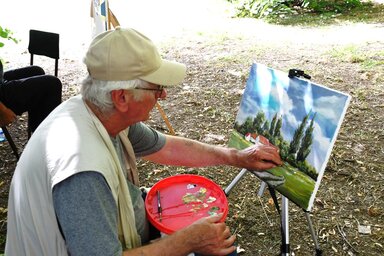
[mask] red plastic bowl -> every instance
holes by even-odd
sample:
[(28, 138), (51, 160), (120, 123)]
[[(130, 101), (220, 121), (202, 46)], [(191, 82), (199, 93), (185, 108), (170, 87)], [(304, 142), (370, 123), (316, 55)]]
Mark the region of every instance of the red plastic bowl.
[[(170, 234), (191, 224), (201, 218), (220, 213), (224, 213), (219, 222), (224, 222), (228, 213), (228, 203), (227, 198), (222, 188), (212, 181), (204, 177), (196, 175), (176, 175), (164, 179), (156, 183), (150, 190), (147, 195), (145, 203), (146, 210), (149, 221), (159, 230), (163, 233)], [(158, 208), (159, 198), (161, 207), (161, 220)]]

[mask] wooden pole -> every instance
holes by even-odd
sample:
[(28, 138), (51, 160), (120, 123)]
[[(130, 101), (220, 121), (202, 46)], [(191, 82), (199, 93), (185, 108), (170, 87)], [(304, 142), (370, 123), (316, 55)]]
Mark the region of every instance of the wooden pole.
[(158, 102), (157, 101), (156, 106), (160, 113), (168, 128), (171, 135), (175, 135), (175, 132), (166, 115), (164, 111)]

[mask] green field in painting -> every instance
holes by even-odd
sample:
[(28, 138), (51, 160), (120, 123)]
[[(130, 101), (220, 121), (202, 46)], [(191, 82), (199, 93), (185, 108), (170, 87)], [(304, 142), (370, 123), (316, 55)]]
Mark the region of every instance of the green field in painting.
[[(285, 180), (284, 184), (276, 187), (275, 189), (303, 209), (307, 209), (308, 207), (311, 196), (315, 187), (315, 181), (307, 175), (296, 168), (292, 166), (285, 162), (282, 166), (276, 167), (266, 171), (276, 176), (283, 176)], [(253, 145), (253, 143), (249, 142), (244, 139), (244, 136), (236, 131), (233, 131), (230, 138), (229, 142), (229, 146), (234, 148), (243, 149)]]

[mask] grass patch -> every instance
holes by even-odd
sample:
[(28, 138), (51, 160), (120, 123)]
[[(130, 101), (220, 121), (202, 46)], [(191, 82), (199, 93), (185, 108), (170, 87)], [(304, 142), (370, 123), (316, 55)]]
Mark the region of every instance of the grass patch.
[(222, 48), (217, 50), (217, 55), (213, 57), (209, 62), (213, 65), (226, 65), (245, 64), (250, 63), (261, 56), (265, 55), (268, 50), (271, 50), (267, 46), (261, 45), (250, 45), (246, 48), (237, 48), (233, 49), (231, 45), (232, 40), (227, 42), (225, 47), (222, 43)]
[(346, 46), (332, 49), (329, 53), (332, 57), (337, 59), (342, 62), (354, 63), (358, 63), (362, 69), (366, 70), (370, 70), (375, 69), (384, 65), (384, 50), (378, 51), (368, 51), (365, 49), (356, 45), (348, 45)]
[(342, 62), (356, 63), (360, 63), (365, 61), (367, 58), (366, 53), (359, 49), (359, 47), (355, 45), (349, 45), (339, 48), (335, 48), (330, 51), (331, 57), (336, 58)]
[(374, 69), (379, 67), (383, 68), (384, 66), (384, 50), (380, 50), (382, 51), (377, 51), (362, 63), (363, 68), (368, 69)]

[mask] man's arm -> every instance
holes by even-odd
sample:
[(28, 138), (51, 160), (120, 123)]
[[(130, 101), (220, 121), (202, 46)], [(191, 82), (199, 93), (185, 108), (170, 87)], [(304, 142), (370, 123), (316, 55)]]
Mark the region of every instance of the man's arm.
[(144, 157), (146, 159), (160, 164), (169, 165), (183, 166), (198, 167), (218, 165), (227, 165), (254, 170), (260, 170), (269, 169), (282, 164), (277, 147), (274, 146), (267, 142), (259, 142), (252, 146), (242, 150), (212, 145), (180, 137), (166, 135), (166, 142), (163, 148), (155, 153)]
[(65, 239), (69, 254), (74, 255), (121, 255), (122, 249), (118, 238), (117, 229), (117, 207), (110, 189), (106, 181), (102, 175), (94, 171), (89, 171), (76, 174), (55, 185), (53, 189), (53, 201), (56, 214), (64, 239)]

